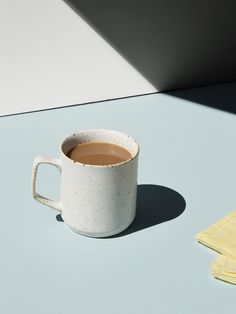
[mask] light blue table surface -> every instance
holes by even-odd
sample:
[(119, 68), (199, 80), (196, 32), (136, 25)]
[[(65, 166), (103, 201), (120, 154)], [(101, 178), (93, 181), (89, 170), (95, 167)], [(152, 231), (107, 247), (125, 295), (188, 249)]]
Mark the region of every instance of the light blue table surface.
[[(236, 115), (205, 107), (188, 101), (163, 94), (145, 96), (14, 116), (0, 118), (1, 150), (0, 177), (1, 189), (0, 246), (1, 250), (0, 265), (0, 314), (45, 314), (86, 313), (121, 314), (157, 313), (166, 314), (233, 313), (235, 309), (235, 286), (214, 279), (210, 273), (210, 266), (217, 254), (196, 242), (194, 235), (232, 210), (236, 208)], [(56, 219), (57, 213), (32, 199), (30, 182), (32, 161), (37, 154), (58, 156), (60, 140), (73, 132), (89, 128), (108, 128), (120, 130), (129, 134), (138, 140), (141, 146), (139, 173), (139, 183), (144, 194), (139, 197), (144, 216), (146, 211), (162, 216), (159, 221), (142, 225), (122, 236), (106, 239), (96, 239), (83, 237), (70, 231), (64, 224)], [(41, 193), (58, 198), (59, 175), (54, 167), (42, 166), (39, 171), (38, 186)], [(173, 220), (165, 221), (178, 213), (183, 213)], [(141, 198), (146, 195), (145, 203)]]

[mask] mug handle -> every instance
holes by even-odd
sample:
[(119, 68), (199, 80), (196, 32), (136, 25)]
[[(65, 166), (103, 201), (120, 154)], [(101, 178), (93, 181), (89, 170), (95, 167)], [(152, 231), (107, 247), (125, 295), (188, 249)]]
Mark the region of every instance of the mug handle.
[(43, 195), (38, 194), (36, 190), (36, 180), (38, 168), (40, 164), (49, 164), (57, 167), (61, 173), (61, 163), (59, 159), (50, 157), (41, 156), (37, 156), (34, 160), (33, 164), (32, 173), (32, 194), (35, 200), (56, 210), (60, 212), (62, 211), (61, 204), (61, 202), (54, 201), (42, 196)]

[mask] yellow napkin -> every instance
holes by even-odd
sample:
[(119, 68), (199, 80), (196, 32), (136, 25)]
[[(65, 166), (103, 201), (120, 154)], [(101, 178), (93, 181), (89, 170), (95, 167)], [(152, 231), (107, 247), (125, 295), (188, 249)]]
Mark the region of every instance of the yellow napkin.
[(224, 281), (230, 282), (231, 283), (236, 284), (236, 262), (228, 258), (223, 255), (219, 255), (217, 259), (213, 262), (211, 269), (213, 276)]
[(233, 211), (218, 222), (211, 226), (207, 229), (196, 236), (197, 240), (201, 243), (221, 253), (222, 255), (218, 257), (212, 266), (212, 271), (213, 275), (217, 278), (231, 283), (236, 284), (236, 211)]

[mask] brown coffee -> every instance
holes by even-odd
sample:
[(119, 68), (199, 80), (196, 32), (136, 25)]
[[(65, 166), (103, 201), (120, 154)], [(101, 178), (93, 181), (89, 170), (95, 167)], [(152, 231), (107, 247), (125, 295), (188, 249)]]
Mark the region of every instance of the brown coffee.
[(118, 163), (123, 162), (131, 158), (131, 155), (128, 150), (118, 145), (108, 143), (100, 142), (88, 142), (79, 144), (74, 147), (68, 152), (67, 156), (73, 160), (84, 164), (97, 165), (110, 165)]

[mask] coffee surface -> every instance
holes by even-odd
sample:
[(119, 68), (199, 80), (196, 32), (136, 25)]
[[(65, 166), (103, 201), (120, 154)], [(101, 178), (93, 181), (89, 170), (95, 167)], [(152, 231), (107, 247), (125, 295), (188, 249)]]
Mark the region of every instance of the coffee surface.
[(118, 163), (123, 162), (131, 158), (131, 155), (129, 151), (119, 145), (101, 142), (89, 142), (83, 143), (77, 145), (70, 150), (67, 155), (70, 159), (84, 164), (97, 165), (110, 165)]

